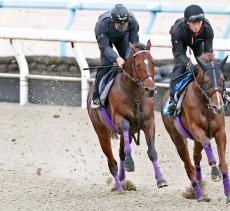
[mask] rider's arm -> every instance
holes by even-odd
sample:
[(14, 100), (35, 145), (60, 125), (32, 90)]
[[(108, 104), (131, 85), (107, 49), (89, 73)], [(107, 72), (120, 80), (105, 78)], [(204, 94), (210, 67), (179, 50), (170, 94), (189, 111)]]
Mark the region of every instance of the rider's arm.
[(211, 27), (207, 27), (205, 30), (205, 34), (204, 47), (204, 53), (211, 52), (213, 52), (213, 43), (214, 33)]
[[(133, 43), (131, 44), (139, 43), (139, 25), (137, 21), (133, 15), (131, 14), (130, 13), (129, 29), (129, 42)], [(129, 48), (128, 47), (125, 54), (125, 58), (126, 60), (129, 56), (131, 52), (131, 49)]]
[(109, 61), (113, 62), (117, 59), (119, 55), (110, 47), (109, 43), (109, 39), (105, 31), (105, 26), (101, 23), (97, 23), (95, 28), (95, 32), (97, 41), (101, 54), (103, 54)]
[(172, 50), (174, 57), (174, 62), (179, 65), (187, 65), (189, 61), (188, 57), (186, 55), (186, 50), (188, 48), (184, 46), (181, 38), (178, 34), (171, 34)]
[(129, 43), (130, 41), (133, 45), (134, 44), (139, 42), (139, 33), (138, 35), (139, 29), (139, 25), (137, 21), (133, 15), (130, 15), (129, 31)]

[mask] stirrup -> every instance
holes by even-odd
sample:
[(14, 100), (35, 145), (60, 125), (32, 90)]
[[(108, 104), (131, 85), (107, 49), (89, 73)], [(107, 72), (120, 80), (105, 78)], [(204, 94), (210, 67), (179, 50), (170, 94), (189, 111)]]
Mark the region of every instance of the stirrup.
[(93, 100), (92, 98), (91, 103), (91, 108), (99, 108), (100, 106), (100, 101), (97, 97), (96, 99)]
[(176, 109), (176, 106), (174, 102), (170, 102), (168, 106), (167, 111), (170, 115), (173, 115)]

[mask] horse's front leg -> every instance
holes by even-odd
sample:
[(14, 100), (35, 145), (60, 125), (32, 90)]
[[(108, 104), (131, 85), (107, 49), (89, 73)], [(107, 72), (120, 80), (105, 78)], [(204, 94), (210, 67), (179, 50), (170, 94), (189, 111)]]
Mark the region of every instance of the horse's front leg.
[(215, 136), (215, 140), (217, 145), (218, 154), (219, 158), (219, 167), (221, 171), (223, 178), (224, 192), (226, 196), (226, 202), (229, 206), (230, 204), (230, 185), (228, 173), (228, 168), (225, 157), (226, 149), (226, 133), (224, 129), (222, 129), (217, 132)]
[(129, 131), (130, 127), (129, 121), (124, 118), (125, 117), (116, 116), (115, 122), (117, 127), (119, 128), (119, 130), (123, 136), (124, 142), (124, 147), (125, 159), (123, 163), (122, 164), (127, 172), (131, 172), (134, 171), (135, 168), (133, 159), (131, 155), (131, 149), (130, 145), (131, 139), (129, 135)]
[(148, 148), (148, 149), (147, 153), (151, 161), (152, 161), (155, 173), (155, 177), (157, 181), (157, 187), (159, 188), (163, 187), (168, 186), (167, 181), (164, 179), (162, 174), (158, 165), (158, 157), (157, 152), (155, 146), (155, 128), (154, 119), (152, 119), (144, 122), (144, 126), (143, 130), (145, 134), (147, 144)]
[[(202, 181), (202, 174), (200, 164), (200, 162), (202, 158), (202, 156), (201, 152), (203, 148), (202, 144), (200, 142), (196, 142), (195, 140), (194, 145), (194, 150), (193, 155), (195, 167), (196, 173), (196, 178), (198, 181)], [(211, 167), (211, 179), (215, 182), (220, 181), (222, 179), (222, 175), (218, 167), (219, 166), (213, 165)]]

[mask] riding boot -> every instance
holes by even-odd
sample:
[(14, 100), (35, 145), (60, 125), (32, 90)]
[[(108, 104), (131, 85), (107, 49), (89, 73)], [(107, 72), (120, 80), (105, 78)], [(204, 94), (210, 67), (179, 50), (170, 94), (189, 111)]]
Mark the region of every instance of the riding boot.
[(172, 116), (174, 114), (176, 107), (174, 100), (174, 95), (173, 91), (174, 83), (175, 83), (172, 76), (171, 75), (170, 84), (170, 98), (167, 111), (168, 111), (168, 113)]
[(99, 68), (97, 71), (96, 79), (95, 81), (94, 90), (92, 98), (91, 108), (99, 108), (101, 104), (100, 101), (99, 86), (100, 82), (104, 75), (108, 72), (109, 68), (107, 67), (102, 67), (104, 68)]
[(93, 93), (92, 98), (91, 104), (91, 108), (99, 108), (100, 106), (99, 93), (98, 88), (99, 84), (99, 80), (98, 75), (99, 69), (98, 69), (95, 80)]
[(167, 110), (170, 115), (173, 115), (175, 111), (176, 107), (176, 105), (174, 101), (174, 96), (171, 92), (170, 95), (170, 100), (168, 105), (168, 109)]

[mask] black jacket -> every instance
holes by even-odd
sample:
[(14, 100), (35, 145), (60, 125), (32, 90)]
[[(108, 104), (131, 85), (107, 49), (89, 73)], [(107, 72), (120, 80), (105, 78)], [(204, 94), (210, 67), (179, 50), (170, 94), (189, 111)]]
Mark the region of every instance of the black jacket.
[(186, 55), (187, 46), (188, 46), (192, 49), (195, 56), (200, 56), (204, 51), (204, 53), (209, 52), (213, 52), (213, 41), (214, 35), (213, 30), (208, 20), (204, 19), (202, 26), (199, 33), (197, 34), (196, 34), (189, 29), (186, 22), (185, 22), (184, 18), (182, 18), (177, 20), (173, 26), (172, 26), (170, 31), (172, 44), (172, 50), (174, 57), (174, 62), (175, 66), (179, 66), (186, 65), (189, 61), (188, 57)]
[(129, 42), (134, 43), (140, 42), (139, 41), (139, 37), (138, 33), (139, 29), (139, 25), (133, 14), (129, 11), (129, 23), (127, 28), (124, 32), (120, 32), (115, 29), (115, 24), (112, 20), (111, 15), (111, 11), (104, 13), (100, 16), (99, 17), (98, 21), (96, 24), (95, 29), (95, 33), (99, 48), (102, 54), (109, 60), (113, 62), (117, 59), (118, 55), (112, 48), (112, 44), (128, 34), (129, 38)]

